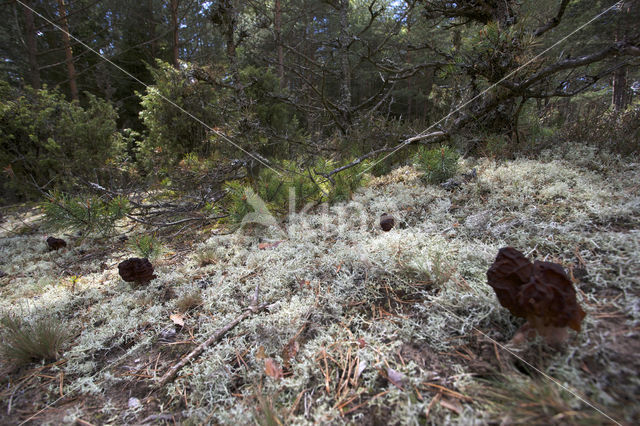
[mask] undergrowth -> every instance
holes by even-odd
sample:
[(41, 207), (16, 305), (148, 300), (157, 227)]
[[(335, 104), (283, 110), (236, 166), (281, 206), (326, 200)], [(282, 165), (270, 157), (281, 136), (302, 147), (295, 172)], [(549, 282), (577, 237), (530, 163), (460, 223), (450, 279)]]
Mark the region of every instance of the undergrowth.
[(2, 357), (17, 365), (38, 361), (53, 361), (58, 359), (65, 344), (69, 339), (69, 334), (61, 320), (55, 316), (44, 317), (33, 320), (25, 320), (13, 314), (8, 314), (0, 318), (0, 325), (2, 329), (2, 341), (0, 345), (0, 352)]
[[(539, 158), (504, 161), (467, 159), (458, 163), (462, 169), (477, 168), (477, 178), (450, 191), (436, 185), (425, 185), (420, 171), (408, 166), (371, 180), (345, 201), (296, 212), (276, 223), (223, 235), (209, 229), (190, 235), (184, 247), (193, 254), (154, 261), (156, 279), (146, 288), (132, 289), (119, 279), (116, 265), (129, 251), (121, 245), (86, 241), (61, 252), (46, 252), (41, 234), (4, 234), (0, 242), (0, 269), (8, 275), (0, 279), (0, 308), (7, 312), (27, 298), (35, 311), (45, 310), (77, 325), (80, 332), (64, 353), (65, 394), (76, 395), (79, 400), (119, 407), (107, 421), (136, 423), (161, 410), (145, 400), (143, 409), (128, 409), (123, 385), (142, 400), (146, 387), (194, 347), (247, 310), (259, 283), (260, 301), (272, 304), (268, 310), (253, 314), (181, 370), (179, 377), (155, 394), (164, 413), (170, 412), (179, 421), (220, 423), (369, 424), (373, 422), (454, 424), (526, 422), (550, 423), (604, 421), (594, 410), (542, 378), (518, 372), (518, 365), (500, 345), (507, 345), (521, 323), (498, 304), (492, 289), (486, 284), (486, 273), (499, 248), (512, 244), (531, 258), (559, 262), (575, 277), (579, 301), (587, 313), (581, 333), (572, 333), (565, 349), (553, 352), (534, 341), (518, 349), (521, 356), (620, 420), (630, 422), (640, 414), (634, 371), (638, 371), (638, 276), (640, 204), (637, 189), (640, 178), (635, 162), (574, 145), (543, 153)], [(378, 228), (382, 212), (393, 214), (397, 225), (387, 233)], [(2, 225), (14, 230), (37, 219), (25, 216)], [(74, 295), (67, 284), (60, 286), (60, 274), (78, 277)], [(85, 419), (98, 419), (90, 404), (78, 405)], [(510, 367), (502, 376), (494, 373), (501, 364)], [(36, 294), (32, 283), (42, 281)], [(247, 193), (239, 186), (238, 199)]]

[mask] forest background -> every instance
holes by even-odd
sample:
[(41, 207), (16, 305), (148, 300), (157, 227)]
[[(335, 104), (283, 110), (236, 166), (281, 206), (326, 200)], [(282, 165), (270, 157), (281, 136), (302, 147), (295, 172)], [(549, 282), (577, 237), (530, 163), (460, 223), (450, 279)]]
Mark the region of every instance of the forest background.
[[(215, 207), (224, 188), (251, 186), (271, 201), (279, 197), (263, 188), (285, 175), (303, 199), (340, 199), (357, 187), (363, 170), (379, 175), (417, 155), (426, 169), (438, 154), (427, 148), (446, 146), (451, 155), (485, 155), (507, 158), (571, 140), (603, 145), (625, 155), (637, 150), (639, 114), (634, 97), (640, 89), (638, 65), (640, 8), (636, 2), (572, 1), (349, 1), (186, 1), (40, 1), (5, 1), (0, 9), (3, 26), (0, 35), (2, 109), (0, 113), (0, 164), (3, 176), (1, 190), (4, 204), (50, 194), (100, 192), (94, 184), (122, 194), (159, 185), (172, 192), (207, 183), (208, 191), (190, 210)], [(285, 194), (287, 185), (275, 191)]]

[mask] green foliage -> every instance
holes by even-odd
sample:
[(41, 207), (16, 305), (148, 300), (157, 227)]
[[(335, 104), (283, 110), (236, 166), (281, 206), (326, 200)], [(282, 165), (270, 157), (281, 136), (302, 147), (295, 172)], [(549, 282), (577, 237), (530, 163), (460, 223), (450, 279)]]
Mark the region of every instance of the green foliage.
[(485, 142), (485, 150), (484, 154), (491, 157), (500, 157), (508, 155), (509, 142), (506, 136), (502, 135), (498, 135), (494, 134), (486, 137)]
[(158, 60), (155, 68), (150, 68), (155, 84), (147, 89), (146, 94), (137, 94), (141, 99), (141, 108), (140, 116), (149, 134), (139, 145), (139, 160), (148, 167), (156, 164), (163, 165), (173, 165), (189, 153), (207, 156), (215, 150), (216, 135), (209, 132), (203, 124), (185, 115), (185, 113), (165, 100), (167, 98), (209, 126), (214, 127), (222, 126), (224, 123), (236, 121), (237, 117), (232, 117), (227, 108), (231, 102), (228, 94), (207, 84), (202, 84), (190, 77), (192, 70), (188, 64), (179, 70), (167, 63)]
[[(265, 168), (261, 170), (251, 187), (238, 182), (229, 182), (226, 186), (229, 194), (226, 198), (226, 207), (229, 214), (229, 222), (236, 224), (240, 223), (246, 214), (254, 211), (253, 205), (259, 205), (265, 203), (269, 213), (284, 215), (292, 209), (300, 209), (309, 203), (317, 203), (326, 202), (333, 203), (350, 199), (354, 191), (363, 184), (366, 177), (364, 173), (370, 163), (363, 162), (334, 175), (329, 180), (322, 175), (347, 163), (319, 158), (314, 166), (302, 169), (293, 162), (283, 161), (278, 164), (278, 169), (283, 171), (279, 175), (274, 169)], [(258, 203), (252, 202), (253, 197)], [(294, 202), (293, 207), (289, 202)]]
[(162, 252), (163, 248), (162, 244), (155, 235), (145, 234), (136, 236), (132, 241), (131, 239), (128, 245), (129, 248), (140, 257), (149, 259), (153, 259), (158, 257)]
[(442, 183), (455, 175), (459, 158), (459, 154), (454, 150), (446, 146), (435, 148), (428, 148), (421, 145), (415, 157), (415, 161), (420, 168), (424, 173), (424, 179), (427, 183), (434, 184)]
[(58, 359), (61, 353), (62, 348), (69, 338), (69, 334), (59, 319), (54, 316), (44, 316), (34, 321), (27, 321), (14, 315), (7, 314), (0, 318), (0, 326), (2, 326), (2, 340), (0, 344), (0, 352), (4, 358), (18, 365), (40, 360), (51, 361)]
[(9, 87), (6, 82), (0, 81), (0, 165), (9, 179), (3, 179), (0, 190), (12, 192), (17, 197), (27, 197), (35, 195), (36, 191), (31, 185), (34, 181), (42, 186), (51, 182), (58, 187), (65, 187), (72, 183), (73, 177), (94, 178), (99, 170), (113, 154), (116, 129), (116, 112), (109, 104), (87, 93), (87, 106), (83, 107), (77, 102), (68, 102), (58, 90), (34, 90), (28, 87), (21, 90)]
[(96, 234), (107, 235), (112, 233), (117, 221), (123, 218), (131, 210), (127, 199), (119, 196), (107, 200), (97, 197), (74, 197), (58, 191), (51, 191), (41, 205), (45, 218), (46, 223), (53, 229), (72, 229), (82, 231), (84, 235)]
[(252, 210), (247, 200), (246, 192), (248, 188), (244, 186), (239, 182), (229, 182), (226, 186), (228, 193), (227, 197), (225, 198), (227, 202), (228, 221), (233, 224), (239, 224), (246, 215)]
[[(365, 183), (366, 177), (365, 172), (369, 170), (370, 162), (364, 161), (358, 164), (332, 176), (329, 181), (325, 180), (324, 186), (328, 189), (325, 193), (325, 200), (331, 203), (336, 202), (349, 200), (354, 192)], [(329, 160), (321, 159), (317, 160), (316, 171), (327, 174), (328, 172), (351, 162), (350, 160), (340, 162)]]
[(256, 115), (262, 126), (267, 126), (278, 132), (295, 131), (296, 123), (292, 127), (291, 125), (294, 118), (290, 107), (283, 103), (274, 99), (272, 95), (280, 91), (278, 78), (271, 69), (266, 69), (253, 66), (247, 66), (240, 71), (240, 81), (246, 86), (245, 93), (250, 99)]
[[(223, 84), (215, 85), (192, 78), (194, 73), (206, 74), (206, 81), (224, 81), (225, 75), (223, 71), (210, 68), (195, 70), (191, 64), (185, 63), (179, 70), (167, 63), (157, 60), (155, 68), (150, 68), (155, 84), (144, 94), (140, 94), (142, 110), (139, 114), (149, 134), (139, 145), (138, 158), (146, 169), (154, 168), (170, 175), (177, 162), (194, 165), (193, 159), (201, 159), (227, 157), (237, 154), (236, 147), (228, 142), (224, 135), (246, 149), (270, 156), (282, 156), (287, 152), (288, 143), (277, 140), (277, 134), (300, 138), (299, 125), (291, 107), (271, 96), (279, 91), (279, 81), (272, 71), (252, 66), (248, 66), (240, 70), (239, 75), (243, 89), (242, 95)], [(167, 102), (167, 98), (202, 122), (186, 117), (184, 112)], [(212, 133), (202, 123), (217, 130)]]

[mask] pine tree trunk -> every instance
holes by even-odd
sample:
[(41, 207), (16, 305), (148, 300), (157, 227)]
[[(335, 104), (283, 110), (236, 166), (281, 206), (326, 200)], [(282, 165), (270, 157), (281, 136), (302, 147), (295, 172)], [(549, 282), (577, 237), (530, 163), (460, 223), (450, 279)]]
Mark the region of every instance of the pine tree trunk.
[(340, 15), (340, 27), (340, 65), (341, 69), (340, 82), (340, 92), (341, 104), (344, 109), (347, 110), (351, 107), (351, 73), (348, 55), (348, 22), (349, 0), (341, 0), (339, 13)]
[(179, 43), (178, 30), (179, 32), (178, 23), (178, 10), (179, 0), (171, 0), (171, 18), (172, 22), (173, 44), (173, 50), (172, 61), (175, 68), (179, 68)]
[(629, 103), (629, 97), (627, 79), (627, 68), (628, 67), (624, 66), (615, 71), (613, 75), (613, 97), (612, 102), (616, 111), (621, 111), (625, 109)]
[(64, 0), (58, 0), (58, 10), (61, 20), (61, 24), (63, 31), (63, 41), (65, 49), (66, 60), (70, 90), (72, 100), (77, 101), (79, 100), (78, 90), (76, 80), (76, 73), (73, 58), (73, 52), (70, 44), (69, 27), (66, 15)]
[(274, 21), (276, 41), (277, 52), (278, 58), (278, 76), (281, 88), (285, 87), (284, 74), (284, 60), (282, 40), (281, 15), (281, 0), (275, 0), (275, 12)]
[(149, 36), (152, 41), (150, 46), (151, 52), (151, 57), (155, 60), (158, 54), (158, 43), (156, 33), (156, 23), (154, 13), (153, 0), (147, 0), (147, 9), (149, 16), (148, 15), (149, 31)]
[[(628, 72), (626, 64), (625, 66), (619, 68), (614, 72), (612, 82), (613, 90), (612, 101), (615, 111), (620, 111), (624, 110), (630, 101), (629, 91), (627, 81), (627, 76)], [(626, 18), (630, 15), (631, 2), (622, 2), (619, 12), (620, 16), (618, 22), (615, 35), (615, 40), (618, 41), (625, 38), (628, 34), (628, 29), (626, 25)]]
[[(29, 60), (31, 85), (35, 89), (40, 89), (41, 85), (40, 75), (37, 60), (37, 51), (36, 34), (33, 13), (29, 7), (24, 7), (24, 13), (26, 28), (26, 41)], [(30, 2), (26, 1), (27, 6), (30, 6)]]

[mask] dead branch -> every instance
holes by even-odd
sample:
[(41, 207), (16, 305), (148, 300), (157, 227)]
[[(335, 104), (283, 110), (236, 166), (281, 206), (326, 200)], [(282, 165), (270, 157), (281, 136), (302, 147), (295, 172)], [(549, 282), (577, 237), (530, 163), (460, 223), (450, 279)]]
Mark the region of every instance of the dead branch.
[(557, 15), (551, 19), (544, 25), (536, 29), (533, 34), (536, 38), (540, 36), (546, 32), (556, 27), (561, 21), (567, 6), (570, 0), (562, 0), (558, 11)]
[(233, 320), (218, 330), (205, 341), (199, 345), (188, 354), (170, 368), (155, 385), (156, 388), (160, 388), (172, 380), (180, 369), (203, 353), (205, 349), (221, 339), (225, 334), (231, 330), (242, 321), (253, 314), (269, 308), (273, 305), (268, 303), (257, 304), (259, 293), (259, 283), (256, 287), (250, 306), (245, 309), (243, 313), (239, 315)]
[(370, 152), (357, 158), (351, 162), (335, 169), (327, 173), (320, 173), (316, 171), (316, 174), (320, 175), (332, 181), (332, 176), (336, 174), (359, 164), (364, 160), (384, 152), (394, 152), (416, 142), (431, 138), (434, 138), (433, 142), (437, 141), (447, 136), (447, 133), (443, 131), (437, 131), (431, 133), (418, 135), (407, 139), (395, 146), (391, 147), (384, 147)]
[(629, 43), (623, 40), (615, 43), (597, 52), (576, 58), (565, 59), (548, 66), (519, 83), (515, 83), (511, 81), (503, 81), (499, 84), (515, 92), (520, 93), (535, 83), (551, 76), (561, 71), (585, 66), (615, 55), (640, 56), (640, 47)]

